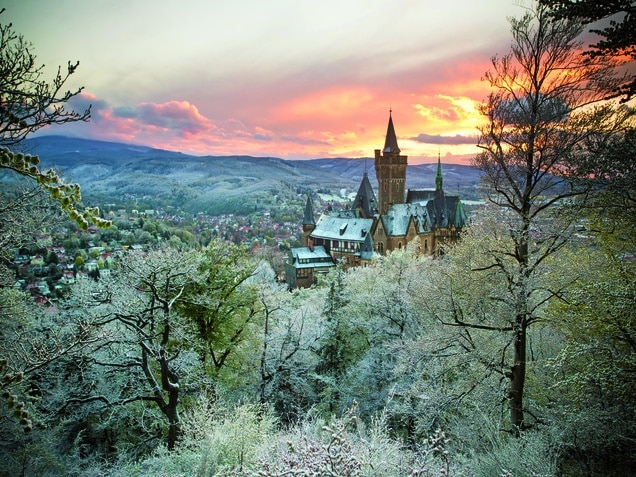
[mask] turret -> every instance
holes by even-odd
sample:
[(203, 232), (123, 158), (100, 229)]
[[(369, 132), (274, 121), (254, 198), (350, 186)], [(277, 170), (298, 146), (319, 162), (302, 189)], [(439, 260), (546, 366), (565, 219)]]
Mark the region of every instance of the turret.
[(309, 241), (310, 243), (309, 237), (311, 233), (316, 228), (316, 223), (314, 218), (312, 201), (310, 196), (308, 194), (304, 210), (303, 221), (302, 225), (303, 231), (303, 246), (310, 246)]
[(375, 195), (369, 180), (367, 172), (365, 171), (356, 197), (354, 207), (358, 209), (360, 216), (364, 218), (372, 218), (377, 211), (378, 206)]
[(440, 154), (438, 154), (438, 159), (437, 172), (435, 181), (436, 185), (436, 191), (442, 191), (443, 189), (443, 178), (442, 174), (441, 161)]
[(445, 194), (443, 188), (443, 180), (441, 162), (440, 154), (438, 152), (438, 162), (435, 182), (436, 186), (435, 193), (435, 207), (436, 211), (435, 216), (435, 228), (444, 228), (448, 227), (448, 213)]

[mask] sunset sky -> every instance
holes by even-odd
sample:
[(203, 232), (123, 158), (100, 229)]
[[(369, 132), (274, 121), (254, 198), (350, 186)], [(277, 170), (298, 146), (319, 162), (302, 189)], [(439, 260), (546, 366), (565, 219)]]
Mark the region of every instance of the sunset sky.
[(402, 153), (409, 155), (409, 163), (428, 162), (441, 153), (444, 162), (458, 162), (476, 153), (476, 127), (480, 121), (477, 107), (490, 91), (481, 79), (494, 55), (508, 52), (511, 40), (508, 18), (521, 16), (530, 0), (234, 0), (230, 1), (210, 0), (0, 0), (0, 5), (8, 9), (0, 17), (1, 22), (12, 22), (15, 30), (32, 43), (38, 62), (46, 64), (47, 78), (53, 77), (57, 67), (79, 59), (80, 66), (68, 86), (85, 86), (81, 99), (74, 103), (76, 109), (92, 103), (91, 123), (66, 125), (48, 129), (46, 133), (130, 143), (196, 154), (272, 156), (293, 159), (328, 157), (368, 157), (382, 147), (390, 108)]

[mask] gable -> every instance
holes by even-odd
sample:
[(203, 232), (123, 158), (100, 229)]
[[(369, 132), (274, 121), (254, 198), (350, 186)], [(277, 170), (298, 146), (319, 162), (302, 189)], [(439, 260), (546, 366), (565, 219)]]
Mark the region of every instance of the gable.
[(373, 235), (376, 236), (385, 237), (386, 235), (386, 230), (385, 226), (381, 217), (379, 219), (375, 221), (375, 230), (373, 231)]
[(423, 233), (429, 231), (431, 221), (429, 217), (430, 212), (427, 205), (432, 201), (422, 202), (402, 204), (394, 204), (382, 218), (386, 231), (387, 236), (395, 237), (406, 236), (409, 228), (412, 224), (416, 234)]

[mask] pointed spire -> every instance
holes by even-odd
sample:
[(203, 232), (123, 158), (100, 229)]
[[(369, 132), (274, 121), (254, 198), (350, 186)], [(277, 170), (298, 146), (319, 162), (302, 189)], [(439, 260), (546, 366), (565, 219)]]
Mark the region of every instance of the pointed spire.
[(353, 205), (358, 208), (363, 218), (369, 218), (373, 216), (377, 210), (378, 204), (366, 171), (365, 170), (356, 198), (356, 203)]
[(436, 185), (436, 190), (440, 192), (443, 188), (443, 180), (441, 164), (441, 159), (439, 151), (438, 154), (438, 159), (437, 172), (435, 181)]
[(314, 218), (312, 201), (311, 200), (310, 196), (308, 194), (306, 204), (304, 209), (303, 224), (304, 225), (315, 225), (316, 223)]
[(395, 130), (393, 125), (392, 116), (392, 110), (390, 110), (389, 120), (383, 153), (400, 153), (400, 150), (398, 146), (397, 141)]

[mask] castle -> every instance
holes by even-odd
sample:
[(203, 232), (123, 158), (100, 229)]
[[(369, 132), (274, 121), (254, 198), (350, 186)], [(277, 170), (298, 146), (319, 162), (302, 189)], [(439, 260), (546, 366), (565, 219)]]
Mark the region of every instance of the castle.
[(311, 197), (307, 198), (303, 218), (303, 247), (291, 248), (286, 268), (286, 281), (291, 288), (309, 286), (315, 281), (317, 274), (328, 272), (338, 261), (343, 261), (345, 267), (364, 266), (370, 263), (374, 255), (401, 249), (416, 241), (419, 253), (428, 255), (435, 254), (443, 243), (457, 239), (459, 232), (466, 223), (466, 217), (459, 195), (445, 195), (440, 158), (438, 159), (435, 189), (405, 189), (407, 164), (407, 156), (402, 155), (398, 145), (392, 117), (390, 112), (384, 149), (375, 151), (374, 165), (378, 182), (378, 201), (365, 171), (365, 173), (351, 208), (339, 211), (326, 211), (315, 221)]

